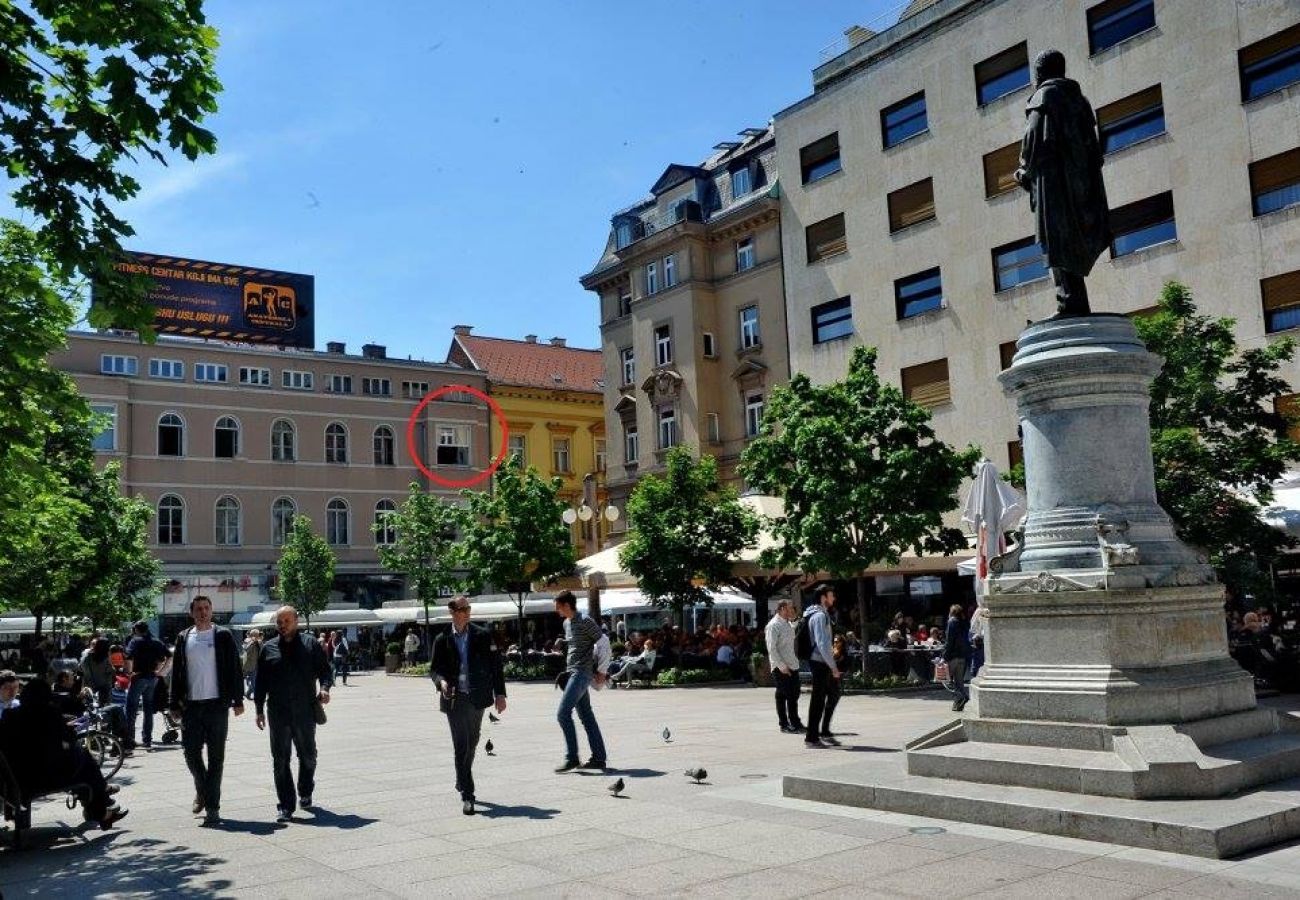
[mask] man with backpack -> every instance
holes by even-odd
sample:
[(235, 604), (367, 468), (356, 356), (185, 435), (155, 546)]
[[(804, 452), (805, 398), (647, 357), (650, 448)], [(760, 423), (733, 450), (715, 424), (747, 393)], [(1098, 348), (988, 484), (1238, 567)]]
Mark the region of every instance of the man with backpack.
[(830, 612), (836, 600), (833, 586), (822, 582), (813, 591), (815, 602), (806, 609), (796, 628), (796, 651), (800, 658), (808, 661), (812, 676), (812, 694), (809, 707), (805, 746), (819, 748), (827, 746), (839, 746), (839, 740), (820, 732), (823, 715), (833, 680), (839, 680), (842, 674), (836, 664), (833, 652)]
[(334, 677), (336, 684), (341, 677), (343, 686), (346, 686), (349, 673), (349, 661), (350, 645), (344, 632), (334, 631), (332, 635), (332, 642), (331, 651)]

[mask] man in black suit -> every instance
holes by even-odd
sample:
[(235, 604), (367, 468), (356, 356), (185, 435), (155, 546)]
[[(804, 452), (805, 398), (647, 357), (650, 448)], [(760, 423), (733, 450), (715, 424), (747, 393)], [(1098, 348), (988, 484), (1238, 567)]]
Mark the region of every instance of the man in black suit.
[(475, 790), (471, 767), (479, 740), (484, 711), (493, 704), (498, 714), (506, 709), (506, 694), (502, 664), (488, 631), (470, 623), (470, 604), (467, 597), (459, 596), (447, 604), (452, 617), (452, 629), (434, 639), (430, 676), (440, 694), (439, 709), (446, 714), (453, 742), (458, 790), (461, 794), (464, 815), (474, 815)]
[[(230, 709), (238, 716), (243, 714), (244, 685), (239, 649), (231, 630), (213, 624), (211, 599), (199, 594), (190, 601), (190, 612), (194, 625), (178, 634), (174, 645), (170, 708), (181, 716), (184, 757), (195, 782), (196, 794), (192, 809), (195, 816), (206, 811), (204, 824), (219, 825), (220, 794)], [(205, 767), (202, 751), (207, 746), (207, 762)]]

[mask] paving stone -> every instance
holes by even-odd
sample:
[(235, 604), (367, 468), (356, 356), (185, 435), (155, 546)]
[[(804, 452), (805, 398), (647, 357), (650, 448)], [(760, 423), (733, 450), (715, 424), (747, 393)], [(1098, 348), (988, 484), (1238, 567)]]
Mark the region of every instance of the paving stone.
[(1076, 874), (1070, 874), (1059, 870), (965, 896), (984, 898), (991, 900), (1071, 900), (1126, 900), (1146, 895), (1151, 892), (1150, 886), (1136, 885)]
[(871, 883), (871, 888), (918, 898), (930, 898), (938, 896), (965, 896), (982, 891), (1001, 890), (1017, 882), (1043, 875), (1043, 869), (1002, 861), (962, 857), (914, 867), (875, 879)]

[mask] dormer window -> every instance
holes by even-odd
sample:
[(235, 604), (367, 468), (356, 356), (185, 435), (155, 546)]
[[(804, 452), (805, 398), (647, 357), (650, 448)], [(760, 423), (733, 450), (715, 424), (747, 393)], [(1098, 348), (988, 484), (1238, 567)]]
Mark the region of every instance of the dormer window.
[(644, 236), (644, 226), (640, 219), (633, 215), (625, 215), (615, 220), (614, 225), (616, 249), (622, 249)]
[(739, 198), (749, 193), (753, 190), (751, 173), (747, 166), (733, 170), (731, 174), (732, 197)]

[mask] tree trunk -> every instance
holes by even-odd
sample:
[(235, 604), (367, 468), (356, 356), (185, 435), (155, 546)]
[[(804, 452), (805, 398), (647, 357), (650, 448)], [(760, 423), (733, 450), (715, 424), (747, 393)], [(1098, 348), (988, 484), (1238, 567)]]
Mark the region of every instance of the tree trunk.
[(430, 631), (429, 614), (429, 602), (427, 598), (423, 598), (423, 602), (425, 621), (425, 644), (430, 653), (430, 662), (432, 658), (431, 654), (432, 642)]
[(42, 633), (43, 620), (44, 618), (43, 613), (37, 612), (34, 617), (35, 618), (34, 635), (34, 642), (39, 643)]
[(866, 639), (868, 604), (865, 577), (860, 575), (856, 580), (857, 605), (859, 624), (859, 632), (858, 637), (862, 652), (861, 660), (862, 672), (865, 680), (867, 673), (867, 643)]

